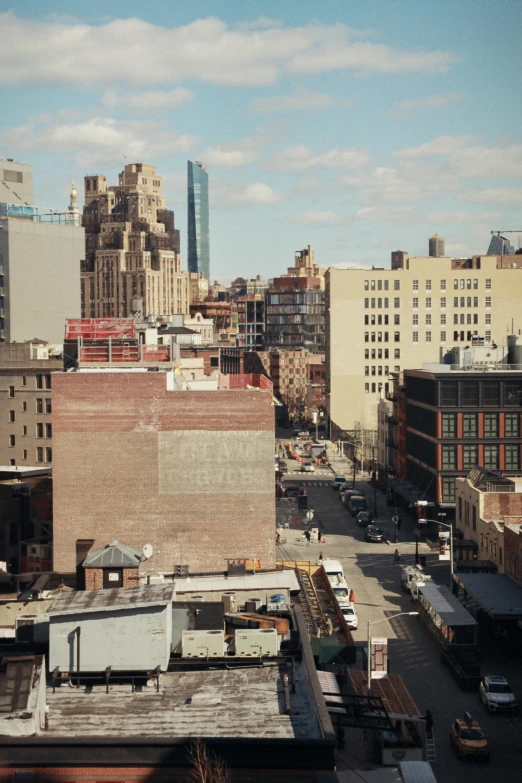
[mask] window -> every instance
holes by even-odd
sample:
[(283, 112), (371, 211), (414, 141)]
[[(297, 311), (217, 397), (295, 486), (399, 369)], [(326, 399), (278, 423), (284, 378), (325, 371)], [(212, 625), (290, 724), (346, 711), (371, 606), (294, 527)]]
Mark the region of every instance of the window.
[(369, 366), (365, 366), (365, 376), (369, 376)]
[(389, 358), (389, 351), (388, 349), (384, 349), (384, 358), (387, 359)]
[(477, 406), (479, 402), (479, 394), (478, 383), (464, 382), (462, 384), (462, 406)]
[(478, 307), (478, 297), (473, 297), (473, 307)]
[(37, 375), (36, 378), (36, 385), (37, 389), (43, 389), (44, 387), (43, 379), (43, 375)]
[(453, 323), (458, 326), (459, 320), (458, 314), (454, 314)]
[(375, 393), (376, 391), (376, 384), (374, 383), (372, 383), (372, 393)]
[(495, 413), (484, 413), (484, 437), (489, 438), (498, 438), (498, 415)]
[(400, 298), (396, 297), (394, 299), (394, 307), (395, 309), (400, 308)]
[(400, 325), (400, 315), (398, 314), (394, 314), (394, 325)]
[(27, 402), (24, 401), (22, 405), (23, 405), (23, 412), (26, 412), (27, 410)]
[(15, 412), (14, 410), (10, 410), (9, 413), (9, 422), (15, 422)]
[(466, 321), (467, 324), (471, 325), (472, 321), (471, 316), (471, 314), (467, 314)]
[(9, 398), (14, 398), (15, 394), (15, 391), (14, 386), (9, 386)]
[(44, 449), (41, 447), (37, 447), (36, 452), (36, 461), (40, 463), (44, 461)]
[(23, 450), (23, 459), (26, 460), (27, 460), (28, 455), (28, 451), (27, 450)]
[(23, 436), (27, 436), (27, 427), (25, 424), (23, 427)]
[(384, 341), (387, 342), (389, 341), (389, 333), (387, 330), (384, 334)]
[(467, 307), (471, 307), (472, 298), (471, 297), (467, 297), (466, 299), (467, 305)]
[(451, 478), (443, 477), (442, 482), (442, 497), (443, 501), (448, 502), (455, 502), (455, 479)]
[(10, 434), (12, 435), (9, 435), (9, 447), (14, 447), (16, 443), (15, 435), (14, 434)]
[(519, 452), (520, 450), (518, 444), (506, 444), (505, 447), (505, 470), (518, 470), (520, 466), (519, 459)]
[(454, 289), (458, 289), (458, 279), (454, 279), (454, 286), (453, 284)]
[(413, 280), (413, 291), (418, 291), (419, 289), (419, 284), (418, 280)]
[(39, 438), (43, 438), (44, 436), (44, 427), (43, 423), (37, 423), (36, 426), (36, 437)]
[(384, 317), (384, 324), (387, 325), (388, 325), (389, 321), (389, 317), (390, 316), (386, 315)]
[(426, 314), (426, 325), (427, 325), (431, 326), (432, 322), (431, 317), (432, 319), (431, 314)]
[(440, 324), (442, 325), (446, 325), (447, 321), (446, 320), (446, 315), (444, 312), (440, 317)]
[(365, 393), (369, 393), (369, 383), (365, 383)]
[(465, 314), (461, 314), (460, 317), (460, 324), (464, 324), (465, 322)]
[(364, 353), (364, 357), (365, 359), (369, 359), (369, 349), (365, 349)]
[(389, 367), (390, 366), (386, 365), (384, 367), (384, 373), (387, 377), (389, 373)]
[(465, 297), (460, 297), (460, 307), (463, 308), (465, 307)]
[(364, 282), (364, 290), (368, 290), (369, 288), (369, 282), (370, 281), (366, 280)]
[(474, 324), (478, 325), (479, 321), (478, 320), (478, 314), (474, 314), (473, 317), (473, 324)]
[(426, 297), (426, 301), (425, 305), (427, 309), (430, 309), (432, 305), (432, 301), (431, 297)]
[(38, 414), (42, 414), (43, 412), (43, 398), (37, 398), (36, 401), (36, 413)]
[(442, 291), (446, 291), (446, 280), (444, 279), (440, 281), (440, 290)]
[(375, 302), (376, 302), (375, 298), (371, 298), (371, 308), (374, 309), (375, 307)]
[(378, 368), (378, 372), (376, 373), (380, 376), (382, 376), (382, 365), (379, 365)]
[(364, 323), (365, 325), (369, 325), (369, 316), (367, 315), (365, 315), (364, 319)]
[(373, 361), (376, 357), (376, 351), (377, 350), (373, 349), (371, 351), (371, 358)]
[(396, 290), (396, 291), (400, 290), (400, 282), (397, 278), (395, 281), (394, 279), (394, 290)]
[(378, 290), (382, 290), (382, 280), (378, 280), (377, 286)]
[(425, 341), (427, 342), (431, 342), (431, 339), (432, 335), (431, 331), (427, 331), (425, 334)]
[(519, 422), (520, 424), (520, 418), (518, 413), (505, 413), (505, 438), (514, 437), (518, 438), (520, 431)]
[(458, 521), (462, 521), (462, 499), (460, 496), (458, 499), (458, 513), (457, 517)]
[(454, 297), (453, 304), (454, 307), (457, 308), (458, 308), (459, 304), (459, 300), (458, 297)]
[[(382, 315), (378, 315), (378, 319), (377, 322), (380, 326), (382, 323)], [(375, 316), (372, 316), (373, 325), (375, 322)]]
[(491, 325), (491, 313), (486, 313), (485, 316), (485, 324), (487, 325)]
[(457, 383), (442, 383), (440, 388), (441, 400), (441, 406), (457, 406)]
[(484, 467), (488, 469), (498, 469), (498, 459), (499, 449), (497, 445), (484, 445)]
[(485, 341), (487, 342), (491, 342), (491, 331), (487, 330), (485, 332)]
[(459, 333), (458, 331), (454, 331), (454, 340), (455, 342), (459, 340)]
[(364, 338), (365, 342), (369, 342), (369, 333), (367, 332), (364, 333)]
[(418, 341), (418, 333), (419, 332), (416, 331), (412, 332), (412, 339), (414, 343), (417, 343)]
[(371, 332), (371, 342), (375, 342), (375, 332)]
[(383, 299), (379, 298), (377, 300), (377, 306), (379, 309), (382, 308), (382, 300)]
[(442, 309), (446, 308), (446, 301), (447, 303), (446, 297), (441, 297), (440, 302), (440, 306)]
[(48, 438), (52, 438), (52, 424), (48, 423), (46, 423), (45, 426), (45, 437)]
[(474, 505), (472, 508), (472, 527), (475, 532), (476, 530), (476, 508)]
[(441, 343), (445, 343), (447, 338), (446, 335), (446, 331), (441, 331), (440, 334), (440, 341)]
[(442, 470), (454, 470), (456, 465), (456, 450), (454, 446), (442, 446)]
[(463, 413), (463, 438), (477, 438), (477, 413)]
[(485, 282), (485, 289), (487, 290), (491, 290), (492, 285), (491, 284), (491, 279), (486, 279)]
[(474, 289), (478, 289), (478, 279), (474, 279), (473, 282), (473, 287)]
[(412, 303), (412, 307), (417, 310), (419, 305), (419, 301), (418, 297), (413, 297)]
[(500, 387), (498, 383), (483, 383), (483, 402), (484, 406), (498, 406), (500, 403)]
[(384, 298), (384, 307), (385, 309), (389, 307), (389, 300), (386, 296), (386, 298)]
[(24, 376), (22, 378), (22, 386), (27, 386), (27, 378), (28, 377)]
[(394, 358), (396, 359), (400, 359), (400, 349), (396, 348), (395, 350), (394, 348)]
[(487, 296), (486, 298), (485, 296), (485, 306), (486, 308), (490, 308), (492, 299), (491, 296)]
[(465, 288), (465, 281), (466, 280), (462, 279), (460, 281), (460, 288), (461, 290)]
[(369, 298), (365, 298), (364, 301), (364, 306), (366, 309), (369, 308)]
[(413, 319), (412, 321), (414, 326), (417, 326), (419, 322), (419, 318), (418, 314), (413, 314)]
[(377, 367), (373, 366), (371, 368), (371, 375), (374, 376), (376, 375), (376, 368)]
[(400, 332), (396, 331), (394, 333), (394, 342), (400, 342)]
[(380, 330), (377, 335), (378, 342), (382, 342), (382, 333)]
[(477, 463), (478, 459), (478, 447), (475, 445), (463, 445), (463, 469), (470, 469), (474, 467)]
[(388, 280), (384, 280), (384, 290), (388, 290)]
[(45, 451), (45, 458), (46, 462), (52, 462), (52, 448), (48, 447), (47, 447)]
[(431, 280), (426, 280), (426, 290), (427, 290), (431, 291), (432, 287), (432, 285)]
[(471, 279), (467, 279), (466, 284), (467, 289), (471, 289), (472, 285), (472, 283)]
[(399, 365), (395, 365), (394, 368), (394, 372), (400, 372), (400, 367)]
[(375, 290), (376, 285), (375, 284), (375, 279), (372, 279), (370, 285), (371, 290)]

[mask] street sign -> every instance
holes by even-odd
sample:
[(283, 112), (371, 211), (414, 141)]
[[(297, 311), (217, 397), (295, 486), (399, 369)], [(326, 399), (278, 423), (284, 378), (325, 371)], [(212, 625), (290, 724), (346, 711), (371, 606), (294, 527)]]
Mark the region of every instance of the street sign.
[(311, 521), (314, 517), (314, 511), (311, 509), (309, 509), (306, 514), (306, 517), (308, 521)]

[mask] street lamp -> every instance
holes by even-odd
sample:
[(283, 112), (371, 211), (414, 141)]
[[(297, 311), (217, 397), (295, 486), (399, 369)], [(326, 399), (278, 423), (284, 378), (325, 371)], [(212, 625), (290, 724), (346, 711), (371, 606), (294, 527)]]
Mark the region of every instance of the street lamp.
[(454, 572), (453, 553), (453, 529), (451, 524), (446, 523), (439, 520), (430, 519), (426, 519), (425, 521), (434, 523), (438, 525), (446, 527), (450, 530), (450, 589), (453, 590), (453, 576)]
[(371, 695), (371, 627), (382, 622), (387, 622), (401, 616), (416, 616), (420, 613), (416, 611), (412, 611), (410, 612), (403, 612), (372, 622), (368, 622), (367, 641), (368, 646), (367, 663), (367, 682), (369, 695)]

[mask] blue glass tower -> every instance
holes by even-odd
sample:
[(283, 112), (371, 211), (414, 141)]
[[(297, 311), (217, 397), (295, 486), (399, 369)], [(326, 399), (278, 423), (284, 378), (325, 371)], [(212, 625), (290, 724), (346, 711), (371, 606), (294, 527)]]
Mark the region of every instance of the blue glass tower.
[(207, 280), (210, 280), (209, 269), (210, 265), (209, 250), (209, 203), (208, 174), (201, 162), (188, 161), (188, 268), (189, 272), (203, 273)]

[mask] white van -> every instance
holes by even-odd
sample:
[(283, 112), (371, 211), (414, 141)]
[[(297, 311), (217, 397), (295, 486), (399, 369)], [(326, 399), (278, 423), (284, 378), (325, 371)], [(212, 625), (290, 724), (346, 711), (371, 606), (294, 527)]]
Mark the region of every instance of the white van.
[(330, 582), (332, 590), (337, 601), (339, 605), (349, 603), (349, 595), (350, 591), (348, 585), (344, 579), (337, 577), (337, 582)]
[(329, 581), (333, 585), (338, 583), (339, 579), (343, 581), (345, 580), (343, 568), (341, 564), (338, 560), (330, 559), (323, 559), (317, 563), (322, 565)]

